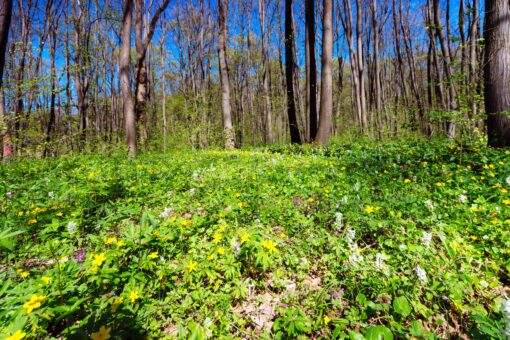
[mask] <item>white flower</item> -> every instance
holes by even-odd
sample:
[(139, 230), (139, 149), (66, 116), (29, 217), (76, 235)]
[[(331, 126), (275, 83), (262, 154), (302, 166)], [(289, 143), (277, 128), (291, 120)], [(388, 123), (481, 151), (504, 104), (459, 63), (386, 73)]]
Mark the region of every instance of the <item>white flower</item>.
[(337, 230), (341, 230), (344, 226), (343, 221), (343, 214), (341, 212), (337, 212), (336, 214), (335, 212), (335, 226)]
[(424, 283), (428, 282), (427, 281), (427, 274), (425, 270), (418, 265), (417, 265), (415, 269), (418, 279)]
[(356, 182), (354, 186), (354, 189), (357, 193), (360, 189), (360, 183), (358, 182)]
[(172, 208), (165, 207), (163, 212), (158, 216), (161, 218), (167, 218), (171, 217), (174, 211), (174, 209)]
[(510, 176), (508, 176), (505, 181), (506, 181), (507, 184), (510, 185)]
[(77, 224), (73, 221), (69, 221), (67, 225), (67, 230), (71, 235), (75, 233), (77, 228)]
[(458, 200), (462, 203), (466, 202), (467, 200), (467, 196), (466, 196), (462, 194), (460, 196), (459, 194)]
[(510, 339), (510, 299), (506, 299), (502, 301), (501, 311), (503, 315), (503, 319), (504, 325), (502, 331), (503, 337), (509, 339)]
[(51, 191), (52, 192), (48, 192), (48, 196), (52, 199), (55, 199), (56, 198), (55, 194)]
[(387, 272), (387, 267), (384, 261), (387, 257), (386, 255), (381, 253), (377, 253), (376, 255), (375, 264), (376, 269), (380, 271)]
[(351, 244), (353, 243), (356, 236), (356, 232), (352, 228), (348, 227), (345, 233), (344, 239), (349, 243)]
[(341, 200), (341, 202), (345, 204), (346, 203), (348, 202), (348, 196), (346, 195), (344, 195)]
[(423, 231), (422, 238), (422, 242), (424, 246), (428, 248), (430, 246), (432, 239), (432, 234), (425, 231)]
[(429, 199), (424, 202), (427, 208), (432, 211), (433, 209), (434, 211), (434, 207), (432, 201)]

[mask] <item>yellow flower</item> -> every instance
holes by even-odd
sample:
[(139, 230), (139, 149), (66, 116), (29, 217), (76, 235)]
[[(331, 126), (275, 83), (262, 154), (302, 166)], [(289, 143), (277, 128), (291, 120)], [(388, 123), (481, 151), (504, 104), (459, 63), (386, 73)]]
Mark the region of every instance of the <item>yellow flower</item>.
[(501, 202), (506, 205), (510, 205), (510, 199), (506, 199)]
[(508, 193), (508, 190), (504, 188), (500, 190), (502, 194), (503, 193)]
[(121, 240), (117, 242), (117, 246), (120, 247), (124, 246), (125, 244), (125, 242)]
[(155, 252), (151, 252), (151, 253), (148, 257), (151, 259), (156, 259), (158, 257), (158, 253), (156, 250)]
[(404, 183), (409, 184), (407, 183), (411, 183), (411, 180), (406, 178), (405, 180), (404, 178)]
[(241, 237), (240, 242), (241, 244), (245, 242), (249, 239), (250, 235), (248, 234), (243, 234)]
[(269, 252), (271, 254), (276, 251), (277, 251), (276, 244), (271, 240), (267, 241), (262, 241), (261, 246), (262, 244), (262, 247), (267, 249)]
[(122, 304), (124, 298), (119, 296), (120, 297), (116, 297), (114, 301), (114, 305), (115, 304), (117, 305)]
[(445, 185), (445, 183), (443, 182), (437, 182), (436, 185), (438, 187), (444, 187)]
[(219, 248), (218, 248), (217, 252), (219, 253), (217, 254), (224, 255), (225, 253), (225, 248), (221, 247)]
[(478, 237), (473, 235), (469, 237), (474, 241), (478, 239)]
[(28, 277), (30, 273), (27, 271), (21, 271), (20, 274), (21, 277), (24, 278)]
[(365, 212), (369, 213), (373, 213), (375, 210), (375, 208), (371, 206), (367, 206), (364, 208)]
[(42, 275), (41, 280), (45, 282), (46, 285), (48, 285), (51, 279), (50, 278), (46, 276), (43, 276)]
[(105, 244), (109, 245), (110, 244), (115, 244), (116, 242), (116, 237), (110, 237), (106, 240)]
[(42, 295), (40, 296), (38, 296), (34, 294), (34, 295), (31, 296), (30, 300), (23, 305), (23, 306), (26, 310), (27, 314), (30, 314), (33, 310), (38, 308), (41, 306), (41, 302), (47, 297)]
[(215, 255), (214, 254), (210, 254), (212, 255), (209, 255), (207, 259), (210, 261), (214, 259), (215, 259)]
[(33, 224), (37, 223), (37, 219), (30, 219), (26, 222), (28, 222), (28, 224)]
[(343, 165), (341, 168), (341, 171), (345, 171), (346, 169), (345, 165), (344, 167)]
[(94, 255), (94, 260), (92, 262), (93, 265), (98, 267), (102, 265), (102, 264), (106, 259), (105, 255), (106, 254), (102, 253), (98, 255)]
[(23, 211), (19, 211), (18, 214), (19, 217), (23, 216), (24, 212), (23, 214)]
[(218, 244), (220, 241), (221, 243), (222, 235), (223, 234), (217, 234), (219, 233), (215, 234), (214, 233), (213, 239), (213, 243)]
[(10, 336), (4, 339), (7, 340), (19, 340), (23, 339), (26, 335), (27, 334), (21, 331), (22, 330), (18, 330)]
[(237, 204), (238, 208), (242, 209), (245, 205), (246, 207), (246, 204), (242, 202), (238, 202)]
[(191, 226), (193, 225), (193, 221), (191, 220), (186, 220), (188, 219), (181, 221), (181, 225), (187, 227)]
[(57, 212), (56, 215), (58, 217), (62, 217), (63, 215), (63, 213), (61, 212)]
[(325, 325), (327, 325), (331, 320), (332, 319), (327, 316), (326, 317), (325, 315), (324, 320)]
[(129, 300), (130, 298), (131, 303), (133, 303), (140, 298), (139, 293), (138, 291), (131, 291), (129, 295)]
[(111, 327), (106, 328), (105, 326), (101, 326), (98, 332), (94, 333), (91, 334), (91, 336), (92, 340), (106, 340), (110, 338)]
[(191, 272), (196, 269), (197, 265), (197, 263), (192, 261), (191, 259), (190, 261), (186, 267), (187, 268), (189, 272)]

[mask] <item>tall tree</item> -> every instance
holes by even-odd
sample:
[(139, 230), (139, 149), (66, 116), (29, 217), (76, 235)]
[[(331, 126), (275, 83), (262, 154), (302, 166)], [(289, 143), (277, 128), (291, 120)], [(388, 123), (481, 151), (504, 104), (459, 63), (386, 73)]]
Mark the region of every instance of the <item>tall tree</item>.
[(484, 29), (485, 51), (484, 75), (485, 87), (485, 108), (487, 115), (488, 141), (489, 146), (498, 147), (505, 147), (510, 146), (510, 120), (508, 114), (510, 107), (510, 6), (509, 0), (486, 0), (485, 5), (485, 18)]
[(3, 84), (3, 74), (5, 62), (6, 47), (7, 45), (11, 20), (12, 12), (12, 0), (2, 0), (0, 3), (0, 140), (0, 152), (2, 152), (2, 158), (4, 155), (4, 147), (3, 142), (5, 138), (6, 142), (8, 140), (8, 136), (6, 137), (5, 109), (4, 93)]
[(265, 27), (266, 9), (268, 4), (267, 0), (258, 0), (258, 5), (259, 19), (261, 30), (261, 42), (263, 65), (264, 69), (263, 76), (263, 89), (264, 93), (265, 115), (265, 143), (272, 143), (273, 140), (272, 111), (270, 93), (270, 68), (268, 52), (266, 33)]
[(133, 0), (126, 0), (124, 4), (122, 27), (121, 38), (122, 36), (122, 43), (120, 53), (119, 69), (123, 104), (123, 108), (125, 119), (125, 130), (129, 156), (136, 156), (137, 149), (136, 140), (136, 123), (135, 114), (131, 91), (130, 80), (130, 57), (131, 35), (132, 12), (133, 4)]
[(311, 141), (315, 139), (317, 132), (317, 72), (315, 44), (315, 0), (305, 0), (305, 41), (306, 83), (306, 111), (308, 118), (308, 131), (308, 135), (306, 138)]
[(136, 52), (135, 73), (135, 107), (136, 119), (139, 124), (140, 139), (142, 143), (147, 139), (147, 113), (146, 113), (149, 88), (149, 80), (146, 63), (147, 51), (155, 31), (158, 21), (170, 2), (170, 0), (164, 0), (155, 13), (150, 22), (145, 32), (143, 32), (143, 7), (144, 0), (134, 0), (135, 22), (135, 48)]
[(332, 77), (332, 68), (333, 38), (332, 36), (333, 26), (332, 18), (333, 14), (333, 0), (324, 0), (323, 5), (323, 28), (322, 51), (322, 62), (321, 87), (319, 126), (317, 134), (317, 140), (319, 143), (324, 145), (329, 143), (332, 121), (333, 98)]
[(218, 36), (218, 46), (219, 68), (221, 88), (221, 102), (223, 117), (223, 123), (225, 148), (230, 149), (235, 147), (235, 142), (232, 121), (230, 98), (230, 86), (228, 72), (226, 46), (227, 29), (226, 26), (226, 17), (228, 4), (228, 0), (218, 0), (219, 27)]
[(292, 0), (285, 0), (285, 71), (286, 79), (288, 123), (291, 139), (291, 143), (301, 143), (301, 139), (297, 120), (295, 99), (294, 92), (294, 53), (293, 49), (294, 41), (294, 33), (292, 15), (293, 10), (292, 7)]

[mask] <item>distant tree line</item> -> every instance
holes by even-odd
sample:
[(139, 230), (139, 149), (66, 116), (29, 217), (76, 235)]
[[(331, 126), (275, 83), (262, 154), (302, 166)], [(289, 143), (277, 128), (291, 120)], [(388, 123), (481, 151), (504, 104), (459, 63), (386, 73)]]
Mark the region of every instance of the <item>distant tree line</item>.
[(139, 149), (164, 149), (181, 146), (204, 147), (216, 145), (228, 148), (282, 142), (327, 144), (332, 136), (370, 136), (376, 138), (395, 138), (413, 134), (427, 137), (472, 138), (487, 136), (489, 145), (501, 147), (510, 145), (510, 3), (506, 0), (460, 0), (453, 5), (449, 0), (307, 0), (303, 1), (281, 0), (195, 0), (191, 1), (165, 0), (0, 0), (0, 128), (2, 157), (57, 155), (73, 151), (95, 151), (126, 143), (131, 156)]

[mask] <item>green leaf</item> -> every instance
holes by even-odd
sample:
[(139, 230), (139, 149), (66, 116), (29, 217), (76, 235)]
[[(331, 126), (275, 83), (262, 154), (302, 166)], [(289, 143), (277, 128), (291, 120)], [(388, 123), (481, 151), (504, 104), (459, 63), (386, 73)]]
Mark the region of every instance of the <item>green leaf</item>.
[(393, 308), (396, 313), (404, 317), (407, 317), (411, 312), (411, 307), (407, 299), (403, 296), (399, 297), (398, 297), (393, 300)]
[(372, 326), (366, 329), (365, 338), (368, 340), (391, 340), (393, 339), (393, 335), (391, 331), (387, 327), (383, 326)]

